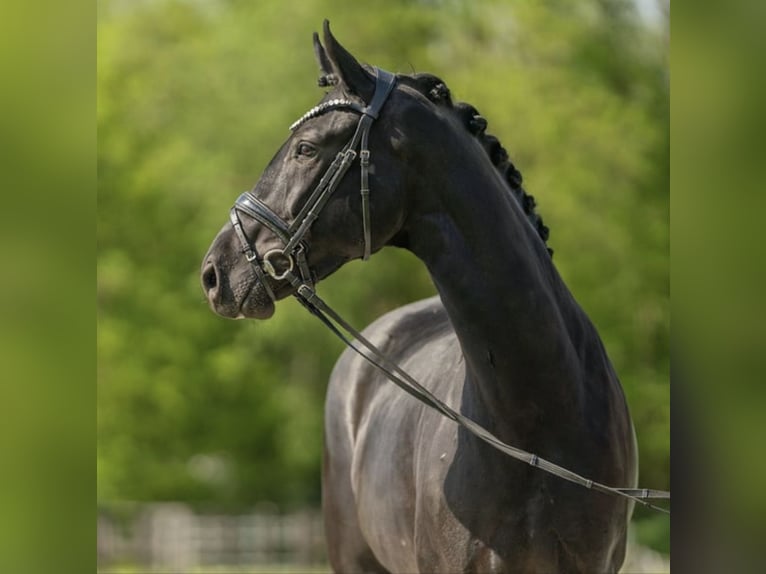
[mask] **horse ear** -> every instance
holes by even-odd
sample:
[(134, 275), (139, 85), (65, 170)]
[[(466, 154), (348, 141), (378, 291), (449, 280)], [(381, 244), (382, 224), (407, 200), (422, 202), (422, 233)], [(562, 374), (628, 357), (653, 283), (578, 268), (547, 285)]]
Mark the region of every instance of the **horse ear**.
[(320, 76), (318, 80), (318, 86), (323, 87), (337, 84), (337, 78), (333, 72), (332, 65), (323, 46), (320, 41), (319, 36), (315, 31), (313, 37), (313, 43), (315, 55), (320, 69)]
[(330, 30), (329, 21), (325, 20), (323, 25), (324, 39), (326, 50), (325, 54), (337, 78), (352, 92), (358, 95), (368, 103), (371, 99), (375, 90), (375, 78), (363, 68), (355, 58), (335, 39)]

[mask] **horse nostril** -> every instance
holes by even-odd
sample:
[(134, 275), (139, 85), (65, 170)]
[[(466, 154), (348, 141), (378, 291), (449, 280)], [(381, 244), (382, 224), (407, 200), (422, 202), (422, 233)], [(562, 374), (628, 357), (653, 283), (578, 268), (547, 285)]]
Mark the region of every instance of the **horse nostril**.
[(202, 279), (203, 287), (206, 293), (209, 293), (217, 287), (218, 283), (217, 271), (215, 265), (211, 263), (203, 270), (202, 275)]

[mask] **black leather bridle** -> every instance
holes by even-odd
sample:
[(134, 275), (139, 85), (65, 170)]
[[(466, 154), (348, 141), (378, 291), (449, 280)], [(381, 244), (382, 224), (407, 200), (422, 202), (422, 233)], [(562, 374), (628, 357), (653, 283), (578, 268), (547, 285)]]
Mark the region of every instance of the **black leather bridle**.
[[(371, 252), (370, 210), (369, 203), (369, 176), (370, 154), (368, 147), (369, 134), (372, 124), (379, 114), (396, 82), (395, 74), (375, 67), (376, 83), (374, 95), (368, 107), (346, 99), (334, 99), (315, 106), (289, 127), (293, 131), (310, 119), (334, 109), (345, 109), (360, 113), (360, 118), (352, 138), (337, 155), (325, 172), (297, 216), (291, 224), (287, 222), (248, 190), (241, 194), (230, 211), (230, 221), (242, 245), (245, 256), (252, 265), (257, 277), (272, 300), (276, 301), (274, 293), (268, 283), (266, 275), (278, 281), (287, 280), (297, 286), (302, 283), (312, 288), (314, 282), (308, 262), (308, 246), (304, 237), (358, 155), (360, 159), (361, 179), (360, 187), (363, 227), (364, 248), (362, 259), (367, 261)], [(269, 250), (260, 258), (255, 248), (248, 239), (239, 216), (240, 212), (249, 215), (271, 230), (283, 243), (285, 247)], [(300, 278), (293, 273), (296, 265)]]
[[(612, 487), (589, 479), (525, 450), (506, 444), (480, 425), (447, 405), (386, 356), (317, 295), (307, 259), (308, 247), (304, 240), (305, 235), (357, 156), (356, 149), (360, 145), (361, 186), (364, 244), (363, 260), (369, 258), (371, 249), (368, 176), (370, 153), (368, 147), (369, 131), (395, 84), (395, 75), (375, 67), (376, 77), (376, 89), (370, 105), (365, 107), (349, 100), (339, 99), (330, 100), (311, 109), (289, 128), (294, 130), (308, 120), (333, 109), (349, 109), (361, 114), (355, 133), (328, 168), (291, 225), (280, 217), (264, 203), (248, 191), (241, 194), (230, 211), (230, 219), (247, 259), (252, 265), (257, 277), (273, 301), (277, 299), (267, 281), (266, 274), (277, 281), (286, 280), (295, 288), (295, 297), (349, 347), (380, 370), (386, 377), (412, 396), (464, 428), (476, 437), (509, 456), (563, 479), (589, 489), (628, 499), (657, 511), (669, 514), (668, 510), (646, 501), (657, 499), (670, 500), (670, 492), (651, 489)], [(239, 212), (246, 213), (270, 229), (283, 242), (284, 248), (267, 251), (261, 259), (254, 247), (248, 240), (239, 217)], [(297, 264), (299, 276), (294, 272)]]

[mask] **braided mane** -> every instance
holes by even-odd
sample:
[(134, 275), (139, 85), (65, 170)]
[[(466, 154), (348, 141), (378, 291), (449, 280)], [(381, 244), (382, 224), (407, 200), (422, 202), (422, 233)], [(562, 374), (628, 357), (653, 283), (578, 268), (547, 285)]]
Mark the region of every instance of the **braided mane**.
[(469, 132), (477, 138), (497, 170), (502, 174), (510, 189), (532, 225), (545, 244), (549, 254), (553, 256), (553, 251), (547, 244), (549, 229), (543, 222), (542, 217), (535, 211), (536, 203), (534, 197), (526, 192), (522, 185), (522, 175), (509, 158), (508, 153), (496, 137), (486, 133), (487, 122), (472, 104), (460, 102), (453, 104), (449, 89), (439, 78), (430, 74), (414, 74), (406, 77), (414, 81), (416, 87), (430, 100), (435, 103), (452, 109)]

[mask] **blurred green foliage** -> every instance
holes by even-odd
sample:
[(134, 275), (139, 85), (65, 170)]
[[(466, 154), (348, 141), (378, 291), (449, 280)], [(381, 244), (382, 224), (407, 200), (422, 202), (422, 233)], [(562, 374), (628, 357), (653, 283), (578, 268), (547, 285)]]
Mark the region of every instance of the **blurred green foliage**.
[[(360, 59), (398, 72), (427, 71), (443, 77), (456, 99), (476, 104), (519, 168), (551, 232), (554, 261), (573, 293), (596, 324), (625, 389), (638, 435), (642, 487), (669, 488), (669, 115), (666, 23), (649, 28), (636, 16), (633, 2), (622, 0), (524, 2), (449, 0), (390, 0), (386, 3), (296, 0), (266, 2), (180, 0), (102, 1), (98, 19), (98, 497), (102, 505), (121, 500), (179, 500), (239, 509), (267, 499), (285, 506), (319, 503), (323, 389), (341, 347), (294, 301), (281, 302), (273, 320), (231, 323), (209, 312), (197, 278), (201, 259), (239, 192), (250, 188), (287, 134), (287, 126), (320, 99), (310, 35), (328, 17), (339, 40)], [(321, 293), (358, 327), (390, 309), (435, 292), (423, 266), (407, 252), (387, 248), (368, 264), (350, 263), (320, 286)], [(637, 533), (656, 547), (668, 552), (667, 521), (637, 509), (636, 518), (650, 520)]]
[(94, 572), (96, 566), (92, 543), (83, 553), (78, 541), (95, 537), (96, 525), (91, 511), (83, 521), (78, 515), (91, 507), (96, 483), (93, 470), (95, 406), (95, 246), (93, 231), (95, 216), (95, 44), (94, 13), (75, 2), (42, 4), (11, 0), (0, 4), (0, 205), (0, 259), (3, 263), (0, 284), (0, 537), (0, 572)]

